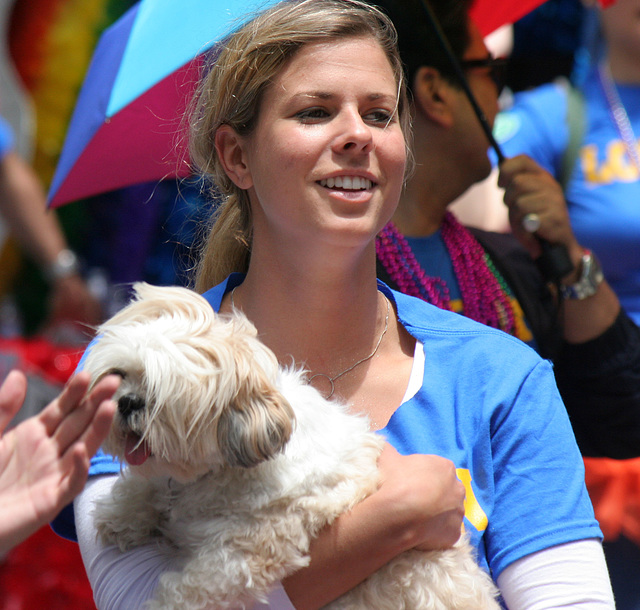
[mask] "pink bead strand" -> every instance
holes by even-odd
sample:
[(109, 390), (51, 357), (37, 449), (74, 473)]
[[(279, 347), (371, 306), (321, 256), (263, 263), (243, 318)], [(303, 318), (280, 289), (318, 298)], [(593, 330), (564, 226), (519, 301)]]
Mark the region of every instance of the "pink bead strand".
[[(514, 312), (505, 282), (480, 244), (467, 229), (458, 222), (454, 215), (448, 212), (445, 216), (441, 229), (441, 233), (452, 263), (454, 272), (460, 287), (464, 315), (479, 322), (515, 335), (516, 328)], [(415, 257), (404, 235), (390, 221), (381, 232), (376, 241), (376, 249), (378, 258), (391, 278), (404, 293), (421, 298), (442, 309), (451, 310), (449, 289), (442, 279), (428, 276)]]

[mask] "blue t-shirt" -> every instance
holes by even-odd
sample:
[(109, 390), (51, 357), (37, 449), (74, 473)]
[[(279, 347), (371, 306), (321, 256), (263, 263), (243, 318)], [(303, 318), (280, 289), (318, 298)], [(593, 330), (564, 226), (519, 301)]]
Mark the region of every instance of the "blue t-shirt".
[[(393, 291), (380, 283), (380, 288), (396, 305), (400, 321), (411, 335), (424, 345), (425, 361), (422, 389), (398, 408), (382, 432), (401, 454), (436, 454), (452, 460), (467, 491), (465, 506), (465, 526), (478, 553), (479, 563), (492, 571), (494, 579), (508, 565), (524, 556), (555, 545), (582, 539), (602, 537), (584, 483), (584, 468), (565, 409), (556, 387), (551, 365), (518, 339), (454, 313), (439, 309), (418, 299)], [(241, 283), (243, 276), (235, 274), (203, 295), (217, 312), (226, 291)], [(108, 456), (101, 455), (92, 460), (91, 475), (118, 472), (120, 467)], [(57, 521), (58, 532), (73, 525), (61, 516)]]
[[(606, 277), (626, 310), (636, 323), (640, 324), (640, 172), (629, 156), (613, 119), (596, 70), (590, 72), (581, 89), (585, 101), (584, 136), (575, 166), (567, 183), (566, 196), (572, 227), (579, 242), (596, 253), (601, 261)], [(496, 137), (507, 157), (526, 153), (557, 178), (561, 177), (563, 158), (569, 142), (569, 125), (567, 117), (567, 87), (556, 84), (549, 84), (534, 90), (517, 94), (512, 109), (500, 115), (496, 125)], [(636, 137), (640, 137), (640, 86), (616, 85)]]

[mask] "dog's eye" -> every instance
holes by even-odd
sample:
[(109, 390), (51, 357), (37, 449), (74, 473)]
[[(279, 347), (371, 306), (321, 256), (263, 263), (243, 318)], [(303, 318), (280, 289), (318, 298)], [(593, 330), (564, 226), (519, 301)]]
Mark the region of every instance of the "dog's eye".
[(126, 378), (126, 374), (124, 371), (117, 369), (112, 369), (107, 372), (107, 375), (111, 375), (111, 374), (120, 376), (123, 380), (124, 379)]

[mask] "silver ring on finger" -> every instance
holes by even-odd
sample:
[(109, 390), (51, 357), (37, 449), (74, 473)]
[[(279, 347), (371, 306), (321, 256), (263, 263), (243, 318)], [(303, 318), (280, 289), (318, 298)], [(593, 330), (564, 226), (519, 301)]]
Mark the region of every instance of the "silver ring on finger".
[(527, 213), (522, 219), (521, 224), (524, 230), (529, 233), (534, 233), (540, 229), (541, 223), (539, 215), (536, 213)]

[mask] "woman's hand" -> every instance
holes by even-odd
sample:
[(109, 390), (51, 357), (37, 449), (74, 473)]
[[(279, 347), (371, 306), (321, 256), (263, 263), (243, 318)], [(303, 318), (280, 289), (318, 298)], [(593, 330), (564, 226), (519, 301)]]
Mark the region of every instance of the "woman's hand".
[[(91, 456), (95, 453), (106, 436), (115, 410), (115, 403), (110, 400), (119, 385), (119, 378), (115, 376), (106, 377), (87, 395), (90, 379), (85, 372), (74, 376), (59, 396), (37, 415), (24, 421), (0, 437), (0, 552), (4, 552), (23, 540), (49, 521), (80, 492), (86, 480)], [(24, 402), (27, 385), (25, 375), (12, 370), (0, 388), (0, 434)]]
[(457, 477), (454, 463), (444, 458), (433, 455), (417, 455), (401, 456), (391, 445), (387, 445), (380, 458), (379, 463), (382, 480), (379, 492), (386, 495), (390, 510), (398, 520), (398, 535), (406, 540), (405, 549), (413, 548), (424, 550), (444, 549), (453, 546), (460, 536), (464, 511), (465, 488)]
[(297, 610), (317, 608), (325, 605), (354, 587), (399, 554), (409, 549), (434, 550), (452, 546), (460, 536), (464, 507), (465, 488), (457, 478), (454, 465), (448, 460), (432, 455), (401, 456), (393, 447), (387, 444), (379, 460), (381, 483), (378, 490), (323, 530), (311, 545), (311, 565), (293, 574), (283, 582), (286, 592)]

